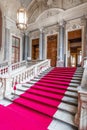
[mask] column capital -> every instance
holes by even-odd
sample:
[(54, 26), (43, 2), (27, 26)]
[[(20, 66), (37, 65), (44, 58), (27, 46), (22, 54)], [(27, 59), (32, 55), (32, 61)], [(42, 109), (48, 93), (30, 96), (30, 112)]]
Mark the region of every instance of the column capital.
[(23, 33), (27, 36), (29, 36), (29, 32), (27, 32)]
[(65, 27), (66, 21), (63, 20), (59, 21), (59, 25), (58, 23), (59, 27), (61, 27), (59, 26)]
[(44, 27), (40, 27), (42, 28), (39, 28), (40, 33), (43, 33)]

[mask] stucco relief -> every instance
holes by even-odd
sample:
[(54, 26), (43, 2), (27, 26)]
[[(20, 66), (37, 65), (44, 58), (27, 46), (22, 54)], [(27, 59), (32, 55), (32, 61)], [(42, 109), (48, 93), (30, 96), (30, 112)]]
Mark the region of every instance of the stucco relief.
[(44, 29), (45, 34), (51, 34), (58, 33), (59, 29), (58, 25), (55, 25)]
[(35, 22), (35, 21), (40, 14), (45, 10), (48, 8), (47, 3), (46, 1), (38, 1), (34, 2), (34, 4), (29, 8), (28, 12), (28, 16), (29, 20), (28, 18), (28, 23), (30, 23)]
[(47, 5), (49, 8), (53, 7), (54, 8), (55, 7), (62, 8), (62, 1), (60, 0), (48, 0), (47, 3)]
[(82, 1), (84, 0), (63, 0), (63, 8), (66, 9), (76, 6), (84, 2)]
[(66, 23), (66, 30), (71, 31), (78, 29), (81, 29), (82, 24), (83, 25), (81, 21), (81, 19), (74, 19), (76, 20), (72, 20)]
[(45, 11), (42, 15), (39, 15), (41, 16), (36, 19), (41, 21), (52, 16), (59, 14), (61, 12), (57, 9), (51, 9), (53, 10), (49, 10)]
[[(61, 8), (62, 7), (62, 5), (61, 1), (55, 0), (43, 0), (45, 1), (42, 0), (40, 1), (33, 2), (36, 4), (31, 5), (33, 6), (29, 8), (28, 13), (29, 18), (28, 23), (34, 22), (38, 17), (39, 15), (40, 17), (40, 13), (41, 15), (44, 11), (45, 13), (45, 9), (47, 11), (48, 9), (55, 8), (55, 12), (54, 10), (50, 11), (49, 11), (46, 13), (42, 15), (45, 15), (41, 18), (44, 19), (44, 17), (47, 18), (56, 14), (59, 13), (58, 8)], [(59, 9), (61, 10), (63, 9)]]
[(28, 22), (29, 24), (35, 22), (35, 21), (39, 14), (38, 13), (38, 7), (33, 14), (29, 19)]
[(40, 31), (38, 30), (36, 31), (30, 32), (29, 35), (31, 39), (39, 38), (40, 34)]

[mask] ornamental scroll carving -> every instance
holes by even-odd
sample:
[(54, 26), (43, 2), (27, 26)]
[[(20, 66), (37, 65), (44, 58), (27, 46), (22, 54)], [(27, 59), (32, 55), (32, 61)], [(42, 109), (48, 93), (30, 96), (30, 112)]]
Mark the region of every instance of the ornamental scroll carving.
[(57, 9), (52, 9), (44, 11), (44, 13), (43, 13), (38, 17), (36, 21), (40, 20), (41, 21), (45, 19), (56, 15), (60, 13), (60, 12), (62, 12)]

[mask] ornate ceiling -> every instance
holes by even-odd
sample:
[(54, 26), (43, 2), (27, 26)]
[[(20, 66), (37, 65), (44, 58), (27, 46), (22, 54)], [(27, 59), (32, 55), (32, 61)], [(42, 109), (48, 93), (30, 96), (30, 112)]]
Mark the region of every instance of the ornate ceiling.
[[(32, 23), (35, 22), (35, 21), (40, 14), (44, 12), (44, 11), (52, 8), (56, 8), (64, 10), (68, 10), (67, 9), (75, 7), (86, 2), (87, 2), (87, 0), (32, 0), (32, 4), (29, 5), (31, 6), (28, 6), (27, 10), (28, 8), (28, 16), (29, 20), (28, 18), (28, 23)], [(24, 0), (26, 1), (28, 0)]]
[(18, 0), (26, 9), (32, 0)]
[(75, 6), (79, 4), (81, 4), (85, 2), (87, 2), (87, 0), (17, 0), (25, 6), (23, 7), (27, 7), (26, 8), (30, 6), (28, 5), (32, 2), (38, 3), (36, 2), (41, 3), (46, 3), (48, 7), (49, 6), (50, 7), (55, 4), (55, 6), (59, 6), (61, 3), (61, 8), (67, 9)]

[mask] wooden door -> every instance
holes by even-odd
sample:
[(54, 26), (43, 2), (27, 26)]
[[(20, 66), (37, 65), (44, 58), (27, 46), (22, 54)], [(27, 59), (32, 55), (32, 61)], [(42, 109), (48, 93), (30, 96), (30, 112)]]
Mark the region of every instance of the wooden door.
[(51, 66), (54, 66), (52, 67), (56, 66), (57, 56), (57, 35), (50, 35), (52, 36), (48, 36), (47, 39), (47, 58), (50, 59), (51, 59)]
[(40, 59), (39, 58), (39, 38), (37, 39), (33, 39), (32, 42), (32, 60)]

